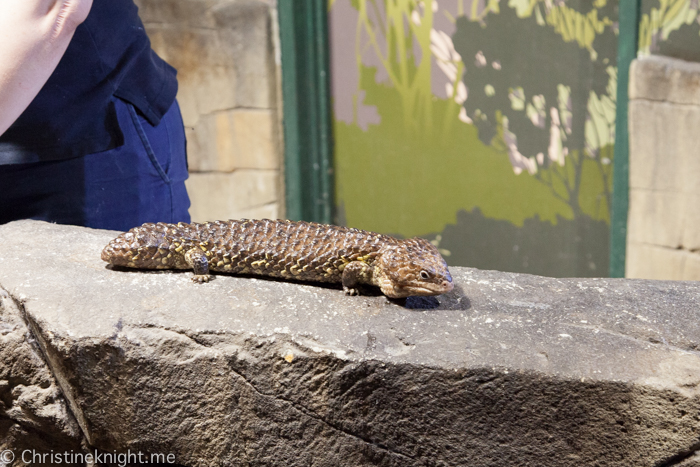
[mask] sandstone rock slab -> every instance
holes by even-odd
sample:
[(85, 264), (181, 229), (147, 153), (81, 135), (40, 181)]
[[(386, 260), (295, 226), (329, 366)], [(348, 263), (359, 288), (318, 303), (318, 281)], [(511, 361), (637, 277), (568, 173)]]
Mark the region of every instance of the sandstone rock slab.
[(211, 172), (207, 173), (192, 173), (186, 183), (187, 191), (192, 193), (190, 213), (193, 221), (202, 222), (218, 219), (239, 218), (248, 218), (254, 214), (260, 213), (276, 219), (279, 206), (279, 183), (280, 173), (275, 170), (240, 169), (230, 173)]
[(700, 105), (700, 64), (658, 55), (653, 55), (638, 58), (631, 63), (629, 93), (630, 99), (644, 99), (679, 103), (684, 104)]
[(190, 170), (196, 172), (229, 172), (239, 169), (279, 169), (280, 163), (274, 145), (275, 140), (276, 116), (272, 110), (248, 109), (238, 109), (216, 112), (201, 117), (198, 124), (188, 135), (188, 160)]
[(113, 270), (99, 259), (100, 250), (116, 233), (27, 221), (0, 226), (0, 284), (21, 306), (24, 319), (41, 348), (89, 445), (101, 449), (172, 453), (182, 465), (401, 465), (653, 466), (690, 461), (700, 446), (700, 283), (610, 279), (556, 279), (453, 267), (455, 291), (437, 298), (390, 301), (380, 295), (346, 297), (339, 288), (220, 275), (208, 284), (192, 284), (188, 273)]
[[(42, 355), (41, 350), (31, 335), (21, 315), (21, 309), (7, 292), (0, 288), (0, 451), (11, 450), (15, 458), (11, 465), (18, 466), (28, 464), (22, 461), (22, 453), (26, 451), (35, 451), (46, 452), (68, 450), (82, 452), (82, 434), (76, 421), (68, 408), (57, 383)], [(5, 454), (0, 461), (9, 461)], [(31, 455), (25, 455), (24, 460), (32, 459)]]
[(700, 270), (697, 265), (700, 261), (700, 211), (697, 207), (700, 199), (700, 157), (700, 140), (697, 129), (700, 124), (700, 64), (666, 57), (653, 56), (638, 59), (633, 62), (630, 77), (629, 127), (630, 133), (630, 206), (628, 219), (627, 276), (654, 279), (683, 279), (700, 280)]
[(700, 106), (676, 104), (639, 99), (630, 101), (630, 188), (679, 192), (687, 194), (698, 193), (698, 185), (697, 181), (700, 176), (700, 159), (696, 156), (700, 150), (700, 139), (697, 135), (697, 129), (700, 124)]

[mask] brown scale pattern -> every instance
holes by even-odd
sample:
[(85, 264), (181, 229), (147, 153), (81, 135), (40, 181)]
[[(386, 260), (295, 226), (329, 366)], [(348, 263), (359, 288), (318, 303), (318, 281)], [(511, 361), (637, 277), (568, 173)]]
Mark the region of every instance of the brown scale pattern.
[(203, 223), (183, 224), (150, 223), (134, 228), (111, 241), (102, 252), (102, 259), (114, 265), (148, 269), (191, 269), (185, 259), (185, 253), (193, 248), (200, 248), (207, 257), (210, 270), (231, 273), (258, 274), (291, 279), (331, 282), (341, 282), (342, 271), (347, 262), (358, 261), (371, 265), (383, 247), (395, 245), (402, 241), (392, 237), (357, 229), (313, 223), (276, 220), (232, 220)]

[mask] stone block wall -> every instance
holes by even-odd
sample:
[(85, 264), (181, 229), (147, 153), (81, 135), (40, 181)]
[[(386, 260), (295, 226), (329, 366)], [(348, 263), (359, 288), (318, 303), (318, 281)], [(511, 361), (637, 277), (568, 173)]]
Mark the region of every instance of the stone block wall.
[(633, 61), (630, 76), (629, 129), (630, 133), (630, 204), (628, 224), (626, 275), (633, 278), (685, 280), (700, 280), (700, 64), (659, 56), (650, 56)]
[(279, 69), (276, 34), (276, 11), (274, 0), (135, 0), (155, 51), (178, 70), (179, 91), (178, 96), (187, 133), (190, 176), (187, 185), (192, 203), (190, 211), (193, 221), (200, 221), (235, 218), (277, 218), (282, 216), (281, 131), (278, 83)]

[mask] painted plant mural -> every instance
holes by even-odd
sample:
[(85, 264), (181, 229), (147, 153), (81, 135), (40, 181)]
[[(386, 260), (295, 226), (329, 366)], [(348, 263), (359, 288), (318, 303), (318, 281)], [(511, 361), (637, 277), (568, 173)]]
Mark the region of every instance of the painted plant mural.
[(692, 61), (700, 62), (700, 10), (698, 0), (641, 0), (641, 15), (639, 29), (639, 55), (653, 54), (669, 56)]
[[(602, 1), (525, 0), (335, 0), (330, 3), (331, 52), (338, 211), (341, 224), (404, 236), (424, 235), (439, 246), (450, 264), (560, 276), (607, 276), (616, 90), (617, 2)], [(650, 36), (665, 40), (663, 25), (674, 14), (689, 18), (693, 13), (675, 11), (667, 1), (657, 13), (648, 13)], [(653, 24), (654, 14), (663, 18)]]

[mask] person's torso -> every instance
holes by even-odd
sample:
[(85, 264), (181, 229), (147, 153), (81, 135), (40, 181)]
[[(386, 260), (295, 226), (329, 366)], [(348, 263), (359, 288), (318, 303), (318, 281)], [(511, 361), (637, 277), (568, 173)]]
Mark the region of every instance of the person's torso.
[(72, 158), (113, 148), (122, 144), (123, 140), (114, 109), (113, 97), (120, 98), (134, 105), (152, 124), (157, 125), (174, 100), (177, 90), (176, 71), (151, 51), (150, 43), (132, 0), (94, 0), (93, 6), (85, 22), (78, 27), (68, 49), (48, 81), (34, 100), (18, 119), (0, 138), (0, 164), (27, 163)]

